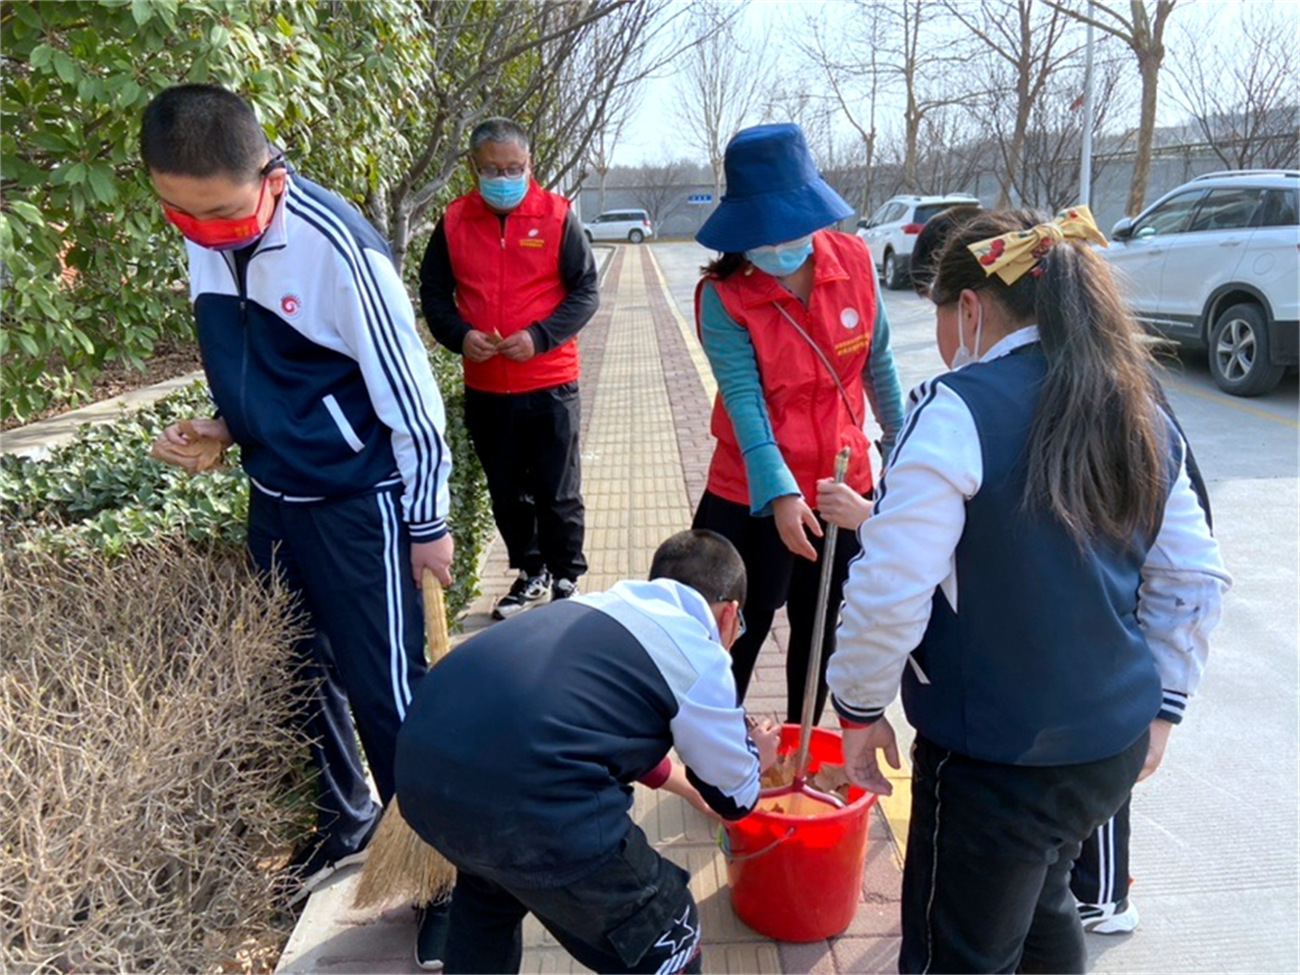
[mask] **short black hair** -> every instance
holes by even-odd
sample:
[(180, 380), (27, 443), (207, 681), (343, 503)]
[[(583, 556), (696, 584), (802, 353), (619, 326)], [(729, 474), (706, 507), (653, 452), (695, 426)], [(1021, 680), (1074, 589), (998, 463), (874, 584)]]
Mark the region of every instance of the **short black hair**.
[(741, 556), (729, 540), (717, 532), (701, 529), (692, 529), (675, 534), (659, 545), (653, 557), (649, 575), (650, 580), (662, 578), (672, 579), (696, 590), (710, 603), (735, 601), (743, 605), (747, 583), (746, 569)]
[(913, 287), (919, 294), (926, 296), (935, 275), (937, 257), (953, 230), (983, 212), (978, 204), (960, 204), (944, 210), (930, 218), (921, 229), (914, 244), (910, 264), (910, 274)]
[(215, 85), (188, 84), (170, 87), (158, 94), (144, 110), (140, 138), (140, 154), (146, 168), (152, 172), (200, 178), (224, 174), (239, 183), (252, 182), (258, 178), (270, 151), (269, 142), (250, 105), (234, 93)]

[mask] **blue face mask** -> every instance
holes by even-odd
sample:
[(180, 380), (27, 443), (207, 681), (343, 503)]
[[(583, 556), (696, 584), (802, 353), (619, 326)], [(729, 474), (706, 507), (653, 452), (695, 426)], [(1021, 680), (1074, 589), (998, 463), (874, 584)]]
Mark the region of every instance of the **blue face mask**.
[(505, 212), (514, 209), (524, 199), (529, 187), (528, 173), (515, 178), (506, 177), (488, 178), (479, 177), (479, 192), (490, 207)]
[(776, 277), (785, 277), (797, 271), (813, 252), (812, 235), (810, 234), (795, 240), (761, 247), (750, 250), (745, 253), (746, 258), (760, 270)]

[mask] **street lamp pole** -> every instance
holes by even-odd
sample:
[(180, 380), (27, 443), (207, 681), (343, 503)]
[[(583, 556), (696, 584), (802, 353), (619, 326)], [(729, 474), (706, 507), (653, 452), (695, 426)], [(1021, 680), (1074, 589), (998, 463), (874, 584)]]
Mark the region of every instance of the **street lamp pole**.
[[(1093, 121), (1094, 108), (1093, 91), (1094, 27), (1090, 20), (1087, 25), (1084, 113), (1080, 170), (1080, 202), (1087, 206), (1091, 206), (1091, 181)], [(1091, 15), (1092, 0), (1089, 1), (1089, 10)]]

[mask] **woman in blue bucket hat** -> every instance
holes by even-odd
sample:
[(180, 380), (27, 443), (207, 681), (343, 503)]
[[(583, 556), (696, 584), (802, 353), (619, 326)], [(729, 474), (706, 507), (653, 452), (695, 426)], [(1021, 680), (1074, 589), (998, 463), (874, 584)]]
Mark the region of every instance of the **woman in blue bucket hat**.
[[(889, 330), (869, 253), (860, 238), (828, 229), (854, 211), (820, 176), (799, 126), (787, 123), (746, 128), (735, 135), (725, 152), (726, 194), (695, 237), (700, 243), (719, 252), (696, 288), (696, 324), (719, 388), (710, 427), (716, 442), (705, 491), (694, 516), (694, 527), (715, 530), (730, 539), (744, 558), (749, 576), (745, 611), (748, 627), (732, 649), (732, 667), (741, 701), (777, 608), (787, 603), (790, 629), (787, 663), (788, 721), (799, 723), (812, 641), (824, 523), (814, 509), (818, 481), (831, 477), (837, 452), (847, 445), (851, 451), (846, 483), (861, 494), (870, 494), (873, 482), (865, 413), (868, 399), (883, 435), (877, 446), (886, 459), (903, 419), (903, 402), (889, 342)], [(850, 559), (860, 550), (855, 535), (845, 532), (837, 538), (830, 605), (837, 608)], [(819, 718), (825, 702), (825, 665), (834, 648), (834, 626), (826, 627), (816, 709)]]

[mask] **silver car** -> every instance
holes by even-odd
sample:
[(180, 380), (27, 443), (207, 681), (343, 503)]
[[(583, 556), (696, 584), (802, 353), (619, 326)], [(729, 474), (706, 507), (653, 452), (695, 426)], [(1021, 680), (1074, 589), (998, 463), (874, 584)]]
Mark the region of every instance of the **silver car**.
[(1300, 355), (1300, 171), (1261, 170), (1213, 173), (1200, 176), (1166, 194), (1134, 219), (1123, 218), (1113, 227), (1111, 246), (1101, 252), (1119, 271), (1131, 309), (1147, 328), (1188, 349), (1206, 350), (1212, 376), (1221, 389), (1238, 396), (1260, 395), (1275, 388), (1288, 367), (1295, 366)]
[(896, 196), (887, 201), (868, 219), (859, 220), (856, 232), (867, 244), (877, 269), (886, 288), (897, 290), (910, 286), (910, 262), (916, 237), (926, 222), (935, 215), (954, 206), (979, 206), (978, 198), (960, 193), (941, 196)]
[(583, 226), (588, 240), (626, 240), (634, 244), (640, 244), (644, 239), (653, 237), (654, 233), (647, 210), (642, 209), (627, 209), (603, 212), (592, 221)]

